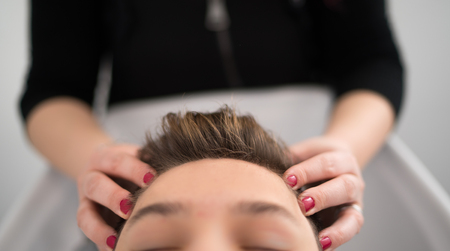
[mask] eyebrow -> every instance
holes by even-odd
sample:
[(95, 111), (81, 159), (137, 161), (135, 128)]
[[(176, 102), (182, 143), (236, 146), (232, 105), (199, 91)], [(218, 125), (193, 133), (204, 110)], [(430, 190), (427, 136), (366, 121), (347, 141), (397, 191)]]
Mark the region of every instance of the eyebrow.
[[(287, 218), (294, 223), (297, 224), (297, 220), (288, 210), (283, 207), (279, 205), (267, 202), (259, 201), (242, 201), (231, 207), (231, 211), (235, 214), (241, 214), (255, 216), (272, 213)], [(171, 216), (176, 214), (189, 213), (189, 208), (184, 204), (180, 203), (166, 202), (161, 203), (156, 203), (145, 207), (139, 210), (129, 221), (130, 227), (139, 219), (149, 215)]]
[(139, 219), (145, 216), (153, 214), (154, 215), (168, 216), (187, 212), (188, 211), (186, 207), (182, 204), (180, 203), (164, 202), (166, 203), (156, 203), (145, 207), (139, 210), (129, 221), (130, 226)]
[(282, 206), (275, 204), (267, 202), (257, 201), (243, 201), (234, 206), (232, 210), (236, 213), (239, 214), (256, 215), (267, 214), (271, 213), (279, 215), (289, 219), (294, 222), (297, 222), (295, 217), (285, 208)]

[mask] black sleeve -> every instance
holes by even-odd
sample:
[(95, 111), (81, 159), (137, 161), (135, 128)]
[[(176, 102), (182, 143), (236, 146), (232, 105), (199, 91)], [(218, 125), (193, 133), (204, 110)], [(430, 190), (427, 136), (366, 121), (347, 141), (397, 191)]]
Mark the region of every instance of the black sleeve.
[(352, 90), (361, 89), (372, 90), (386, 97), (392, 105), (398, 118), (403, 96), (403, 67), (387, 19), (384, 0), (323, 0), (314, 2), (314, 16), (313, 23), (315, 32), (314, 36), (321, 55), (318, 63), (329, 80), (334, 86), (338, 97)]
[(69, 96), (77, 98), (91, 105), (93, 101), (93, 95), (97, 79), (99, 60), (101, 52), (100, 45), (99, 4), (94, 0), (61, 1), (57, 0), (31, 0), (31, 62), (26, 84), (20, 102), (21, 113), (24, 121), (34, 107), (42, 101), (52, 97), (61, 96)]

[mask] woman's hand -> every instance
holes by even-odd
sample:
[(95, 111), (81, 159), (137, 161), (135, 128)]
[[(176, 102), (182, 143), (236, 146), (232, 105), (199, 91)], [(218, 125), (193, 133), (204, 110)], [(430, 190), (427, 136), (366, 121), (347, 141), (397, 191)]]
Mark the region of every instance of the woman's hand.
[(362, 213), (358, 208), (362, 208), (363, 199), (364, 183), (359, 166), (349, 147), (343, 142), (324, 136), (291, 145), (290, 150), (296, 164), (287, 170), (284, 175), (286, 182), (294, 188), (292, 189), (298, 189), (307, 184), (322, 181), (326, 181), (318, 186), (307, 189), (300, 194), (298, 199), (300, 207), (306, 216), (314, 214), (324, 209), (344, 204), (353, 204), (358, 205), (353, 207), (346, 207), (339, 213), (338, 218), (331, 226), (322, 230), (319, 234), (320, 241), (325, 250), (333, 250), (349, 240), (360, 231), (364, 221)]
[(94, 152), (87, 167), (79, 176), (77, 181), (79, 196), (79, 206), (77, 214), (78, 225), (85, 235), (95, 243), (99, 250), (112, 250), (116, 239), (116, 234), (114, 229), (106, 223), (99, 213), (97, 204), (103, 205), (104, 207), (108, 208), (117, 215), (125, 219), (129, 218), (131, 206), (129, 203), (130, 192), (126, 190), (113, 181), (110, 177), (115, 177), (124, 179), (132, 182), (138, 186), (141, 187), (150, 182), (156, 173), (151, 167), (137, 159), (139, 147), (134, 145), (120, 144), (113, 144), (100, 147)]

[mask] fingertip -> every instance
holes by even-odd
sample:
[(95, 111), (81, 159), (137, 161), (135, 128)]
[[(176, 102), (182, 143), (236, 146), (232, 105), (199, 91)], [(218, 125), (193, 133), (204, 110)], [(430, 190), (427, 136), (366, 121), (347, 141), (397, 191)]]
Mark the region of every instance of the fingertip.
[[(308, 196), (305, 197), (301, 199), (301, 201), (303, 204), (303, 205), (305, 212), (306, 215), (309, 215), (311, 214), (311, 210), (315, 207), (315, 201), (312, 197)], [(309, 211), (309, 214), (308, 213)]]
[(359, 231), (362, 226), (358, 224), (354, 217), (356, 215), (362, 215), (355, 210), (348, 209), (343, 211), (343, 214), (330, 226), (322, 230), (319, 234), (320, 241), (327, 236), (332, 241), (331, 246), (326, 251), (333, 250), (352, 239)]
[(326, 250), (331, 247), (332, 243), (331, 239), (327, 236), (323, 237), (320, 240), (321, 246), (322, 244), (322, 249), (325, 250)]
[(293, 187), (297, 185), (297, 177), (294, 175), (290, 175), (286, 178), (286, 182), (289, 186), (293, 188)]
[(128, 199), (124, 199), (120, 201), (120, 209), (123, 214), (127, 215), (130, 210), (131, 210), (132, 206), (132, 202)]
[(107, 246), (108, 236), (115, 236), (116, 232), (113, 228), (109, 226), (99, 214), (96, 207), (94, 207), (94, 203), (88, 200), (88, 203), (84, 203), (83, 208), (79, 209), (79, 213), (77, 215), (77, 222), (79, 227), (83, 232), (91, 241), (95, 243), (99, 250), (112, 250)]
[(115, 235), (110, 235), (106, 240), (106, 242), (107, 246), (111, 248), (112, 249), (114, 249), (117, 238)]
[(144, 184), (147, 185), (153, 180), (154, 176), (154, 174), (150, 172), (148, 172), (144, 175), (143, 180)]

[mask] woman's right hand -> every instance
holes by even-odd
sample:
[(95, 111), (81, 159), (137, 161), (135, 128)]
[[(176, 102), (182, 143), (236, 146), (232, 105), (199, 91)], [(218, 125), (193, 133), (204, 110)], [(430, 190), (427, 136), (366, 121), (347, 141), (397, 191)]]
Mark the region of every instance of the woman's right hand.
[(121, 187), (109, 177), (114, 177), (121, 178), (132, 182), (138, 186), (142, 187), (149, 183), (156, 174), (155, 170), (137, 158), (139, 147), (135, 145), (125, 144), (112, 144), (103, 146), (96, 150), (92, 155), (88, 165), (82, 173), (77, 177), (77, 182), (79, 197), (79, 206), (77, 214), (77, 220), (79, 228), (84, 232), (84, 234), (96, 244), (99, 250), (111, 250), (114, 246), (116, 238), (116, 233), (114, 229), (107, 224), (99, 213), (97, 204), (102, 205), (124, 219), (129, 218), (131, 206), (129, 203), (130, 192)]

